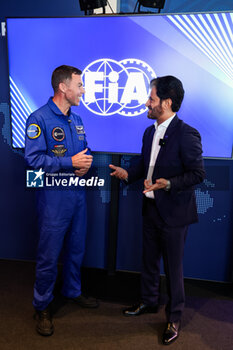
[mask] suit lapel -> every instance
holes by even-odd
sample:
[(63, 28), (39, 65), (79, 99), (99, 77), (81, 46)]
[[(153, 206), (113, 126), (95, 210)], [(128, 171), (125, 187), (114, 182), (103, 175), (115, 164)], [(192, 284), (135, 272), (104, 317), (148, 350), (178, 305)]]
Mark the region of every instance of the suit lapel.
[(155, 131), (155, 127), (156, 126), (152, 125), (150, 130), (149, 131), (148, 137), (146, 141), (146, 147), (145, 152), (146, 162), (147, 166), (149, 166), (151, 150), (153, 139)]

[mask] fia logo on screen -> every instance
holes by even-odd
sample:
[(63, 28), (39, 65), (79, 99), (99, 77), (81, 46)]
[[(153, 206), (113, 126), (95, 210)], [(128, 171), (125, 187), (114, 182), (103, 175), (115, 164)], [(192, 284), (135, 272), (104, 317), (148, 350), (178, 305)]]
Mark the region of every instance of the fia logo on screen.
[(89, 110), (95, 114), (105, 116), (110, 116), (115, 114), (119, 114), (124, 116), (131, 117), (144, 113), (147, 109), (145, 105), (149, 95), (150, 85), (150, 80), (157, 77), (153, 69), (144, 61), (137, 59), (126, 59), (119, 61), (107, 58), (103, 58), (92, 62), (84, 69), (82, 77), (84, 86), (86, 92), (82, 99), (84, 106)]

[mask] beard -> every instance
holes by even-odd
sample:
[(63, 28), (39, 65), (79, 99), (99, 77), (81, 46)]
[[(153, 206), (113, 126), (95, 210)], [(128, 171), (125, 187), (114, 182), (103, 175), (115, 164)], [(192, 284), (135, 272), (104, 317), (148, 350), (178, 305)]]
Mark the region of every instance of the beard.
[(161, 106), (156, 106), (158, 107), (150, 108), (148, 106), (148, 113), (147, 115), (148, 119), (157, 120), (162, 114), (163, 113), (162, 108)]

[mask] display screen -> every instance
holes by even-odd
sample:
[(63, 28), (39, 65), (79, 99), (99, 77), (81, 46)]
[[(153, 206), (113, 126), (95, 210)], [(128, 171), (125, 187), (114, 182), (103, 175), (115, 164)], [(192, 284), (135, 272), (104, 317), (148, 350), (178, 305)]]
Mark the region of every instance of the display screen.
[(45, 104), (53, 92), (51, 85), (51, 74), (56, 67), (64, 64), (74, 66), (83, 71), (82, 79), (86, 92), (78, 107), (72, 107), (74, 112), (80, 115), (83, 121), (89, 146), (93, 151), (125, 153), (140, 153), (144, 130), (154, 122), (148, 119), (145, 104), (148, 98), (150, 80), (157, 76), (174, 75), (182, 81), (185, 91), (185, 98), (178, 114), (179, 118), (197, 129), (202, 138), (204, 157), (232, 157), (233, 130), (233, 13), (218, 13), (204, 14), (107, 16), (68, 18), (7, 18), (7, 28), (11, 108), (12, 146), (18, 148), (24, 147), (25, 123), (30, 113)]

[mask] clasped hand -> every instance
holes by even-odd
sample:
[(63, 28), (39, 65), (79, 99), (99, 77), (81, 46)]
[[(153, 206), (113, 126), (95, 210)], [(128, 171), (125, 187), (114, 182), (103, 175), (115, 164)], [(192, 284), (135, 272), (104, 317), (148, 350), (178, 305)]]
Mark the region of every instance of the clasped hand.
[(77, 168), (77, 170), (75, 170), (75, 175), (78, 176), (82, 176), (86, 174), (91, 166), (93, 160), (93, 156), (91, 155), (87, 155), (86, 153), (88, 150), (88, 148), (87, 148), (82, 151), (76, 154), (72, 157), (72, 164), (74, 168)]
[(155, 191), (157, 190), (166, 188), (166, 187), (168, 183), (168, 181), (166, 179), (162, 178), (159, 179), (158, 178), (154, 184), (152, 184), (151, 180), (144, 180), (144, 186), (145, 190), (143, 192), (144, 194), (151, 191)]

